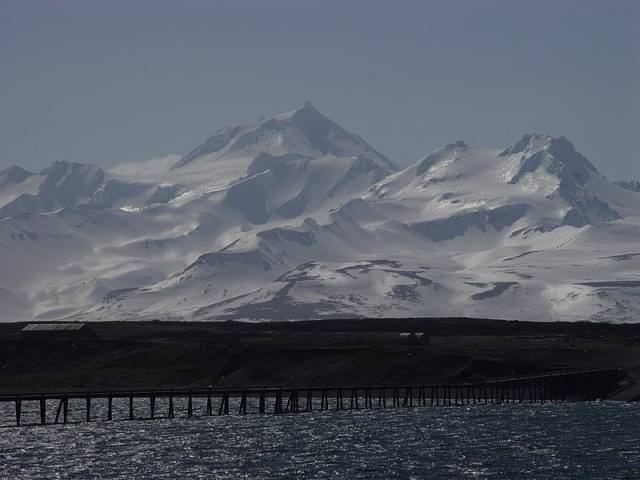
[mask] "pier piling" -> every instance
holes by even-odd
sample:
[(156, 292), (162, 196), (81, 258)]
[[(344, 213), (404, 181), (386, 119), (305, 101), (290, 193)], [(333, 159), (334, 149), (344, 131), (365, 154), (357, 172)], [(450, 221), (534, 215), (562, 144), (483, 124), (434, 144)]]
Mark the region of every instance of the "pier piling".
[(174, 408), (173, 393), (171, 392), (169, 393), (168, 408), (168, 418), (174, 418), (175, 415)]
[(43, 395), (40, 399), (40, 421), (41, 425), (46, 425), (46, 399)]
[(275, 414), (281, 414), (283, 413), (282, 400), (282, 392), (283, 391), (279, 390), (275, 392), (274, 413)]
[(243, 390), (241, 397), (241, 398), (238, 415), (246, 415), (247, 411), (247, 393)]
[(312, 388), (308, 388), (307, 391), (306, 395), (306, 399), (305, 412), (311, 412), (313, 409), (313, 392)]
[(21, 421), (21, 408), (22, 402), (20, 398), (15, 399), (15, 405), (16, 425), (20, 427)]
[[(230, 397), (239, 400), (237, 415), (272, 413), (267, 408), (267, 403), (273, 399), (273, 414), (312, 412), (314, 408), (314, 398), (320, 397), (319, 410), (330, 410), (330, 397), (335, 397), (335, 410), (345, 410), (345, 391), (349, 396), (348, 409), (374, 409), (374, 395), (377, 395), (377, 408), (409, 408), (413, 407), (493, 404), (534, 403), (571, 400), (593, 400), (605, 396), (623, 377), (619, 369), (602, 371), (563, 372), (501, 379), (481, 382), (417, 385), (380, 385), (253, 387), (200, 388), (196, 387), (172, 389), (119, 390), (0, 395), (0, 402), (13, 402), (15, 407), (15, 425), (34, 424), (26, 422), (22, 406), (25, 401), (38, 402), (39, 425), (67, 423), (69, 411), (69, 399), (85, 402), (85, 420), (90, 423), (98, 418), (93, 409), (95, 399), (106, 399), (106, 420), (114, 420), (113, 399), (128, 399), (128, 420), (135, 420), (135, 401), (149, 401), (149, 419), (159, 418), (156, 411), (157, 398), (168, 398), (168, 418), (175, 418), (174, 399), (179, 398), (186, 400), (186, 418), (194, 417), (194, 398), (206, 399), (206, 410), (201, 411), (200, 415), (213, 416), (213, 400), (220, 398), (218, 415), (229, 415)], [(47, 401), (56, 401), (55, 417), (47, 421)], [(249, 397), (258, 399), (256, 407), (249, 401)], [(301, 394), (306, 403), (301, 408), (300, 401)], [(387, 395), (390, 391), (390, 405), (387, 405)]]
[(150, 417), (151, 419), (155, 419), (155, 408), (156, 398), (154, 394), (151, 394), (149, 398), (150, 406)]
[(59, 401), (54, 422), (54, 424), (58, 424), (61, 412), (62, 410), (63, 401), (62, 397)]

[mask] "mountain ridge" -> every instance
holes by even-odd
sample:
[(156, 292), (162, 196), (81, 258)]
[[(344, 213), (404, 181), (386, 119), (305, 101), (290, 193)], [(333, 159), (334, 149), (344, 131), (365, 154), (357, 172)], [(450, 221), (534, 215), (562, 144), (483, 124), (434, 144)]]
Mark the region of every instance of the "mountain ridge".
[(154, 164), (108, 169), (59, 161), (38, 174), (17, 168), (0, 171), (0, 271), (20, 273), (0, 280), (0, 295), (11, 306), (2, 320), (38, 319), (106, 320), (159, 319), (204, 320), (283, 320), (378, 316), (470, 316), (532, 320), (635, 321), (640, 310), (635, 280), (640, 261), (635, 239), (640, 232), (640, 206), (638, 194), (608, 181), (566, 138), (529, 133), (507, 148), (476, 148), (457, 140), (401, 169), (358, 136), (350, 133), (308, 103), (293, 112), (274, 115), (251, 125), (224, 128), (182, 157), (162, 159)]

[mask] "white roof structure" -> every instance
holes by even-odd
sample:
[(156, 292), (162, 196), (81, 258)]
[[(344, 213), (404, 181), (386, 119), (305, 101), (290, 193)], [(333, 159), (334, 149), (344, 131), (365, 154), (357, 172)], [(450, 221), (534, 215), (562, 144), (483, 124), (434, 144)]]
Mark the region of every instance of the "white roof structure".
[(78, 331), (82, 329), (86, 324), (84, 323), (33, 323), (25, 326), (22, 330), (22, 332), (69, 332)]

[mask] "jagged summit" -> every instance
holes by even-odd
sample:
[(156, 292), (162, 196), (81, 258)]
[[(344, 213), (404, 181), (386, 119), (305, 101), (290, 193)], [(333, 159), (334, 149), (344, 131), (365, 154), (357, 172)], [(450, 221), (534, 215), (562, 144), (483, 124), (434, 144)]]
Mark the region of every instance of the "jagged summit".
[[(331, 136), (337, 134), (346, 138), (354, 136), (346, 131), (336, 123), (318, 111), (309, 101), (305, 101), (304, 106), (294, 111), (289, 118), (289, 121), (299, 129), (313, 147), (324, 155), (330, 154), (338, 156), (351, 153), (341, 148), (336, 142), (332, 142)], [(282, 128), (274, 124), (274, 128)]]
[(388, 170), (393, 171), (398, 169), (392, 162), (369, 145), (360, 137), (349, 132), (315, 108), (310, 102), (306, 101), (303, 106), (292, 112), (270, 116), (253, 125), (226, 127), (220, 130), (174, 164), (173, 169), (210, 162), (232, 157), (253, 158), (261, 154), (276, 156), (294, 154), (312, 157), (331, 155), (338, 157), (364, 157), (369, 158)]
[(14, 182), (7, 182), (0, 172), (0, 218), (14, 217), (22, 214), (45, 213), (67, 208), (86, 206), (93, 208), (131, 207), (131, 203), (139, 205), (154, 203), (164, 203), (173, 195), (177, 194), (176, 187), (172, 185), (168, 187), (115, 178), (101, 168), (94, 165), (61, 161), (56, 161), (36, 174), (16, 167), (5, 172), (13, 178)]
[(619, 186), (628, 190), (640, 193), (640, 180), (629, 180), (627, 181), (616, 181), (615, 183)]
[(419, 163), (416, 168), (416, 175), (421, 176), (437, 164), (446, 160), (453, 161), (457, 157), (459, 153), (463, 152), (469, 149), (468, 145), (463, 140), (459, 140), (441, 148), (430, 154), (422, 160)]
[(529, 154), (534, 154), (543, 151), (548, 151), (552, 153), (560, 155), (567, 154), (571, 152), (575, 152), (575, 147), (566, 137), (562, 136), (554, 137), (550, 135), (537, 133), (526, 134), (511, 147), (506, 149), (502, 152), (501, 156), (520, 154), (518, 153)]
[(94, 165), (88, 164), (70, 162), (62, 160), (58, 160), (53, 162), (51, 165), (41, 170), (40, 174), (50, 178), (53, 183), (69, 176), (76, 177), (83, 181), (94, 182), (98, 183), (104, 177), (105, 173), (100, 167)]
[(464, 141), (462, 140), (458, 140), (448, 145), (444, 148), (450, 148), (450, 149), (454, 148), (462, 150), (466, 150), (469, 149), (469, 148), (468, 144)]
[(511, 147), (503, 151), (502, 156), (528, 152), (536, 152), (548, 148), (553, 138), (552, 136), (536, 133), (526, 134)]
[(575, 149), (572, 143), (565, 136), (553, 137), (548, 135), (534, 134), (527, 134), (512, 147), (503, 151), (500, 156), (519, 156), (521, 165), (517, 174), (511, 179), (511, 183), (516, 183), (527, 173), (532, 172), (542, 167), (550, 174), (554, 174), (583, 185), (587, 182), (591, 174), (598, 174), (597, 170), (593, 164)]
[[(578, 227), (593, 225), (622, 218), (632, 205), (626, 198), (621, 198), (616, 189), (607, 179), (600, 175), (590, 162), (574, 148), (567, 138), (536, 134), (527, 134), (507, 150), (472, 148), (460, 141), (442, 147), (402, 171), (388, 177), (372, 187), (371, 194), (374, 198), (397, 203), (398, 212), (409, 203), (424, 204), (419, 216), (406, 217), (412, 224), (423, 225), (426, 216), (431, 216), (439, 221), (449, 218), (455, 226), (450, 229), (459, 235), (467, 231), (467, 225), (474, 225), (478, 228), (520, 224), (549, 231), (567, 225)], [(497, 212), (510, 220), (506, 223), (484, 221), (496, 217)], [(431, 227), (419, 226), (419, 232), (431, 231)], [(440, 234), (443, 230), (442, 225), (433, 230)], [(462, 220), (463, 216), (469, 216), (470, 221)]]
[(13, 165), (4, 170), (0, 171), (0, 187), (10, 184), (17, 184), (22, 182), (35, 174), (22, 168), (18, 166)]
[(287, 115), (292, 119), (310, 118), (315, 117), (324, 119), (329, 120), (326, 116), (319, 111), (309, 100), (305, 100), (302, 106), (293, 111), (288, 114), (284, 114), (285, 116)]

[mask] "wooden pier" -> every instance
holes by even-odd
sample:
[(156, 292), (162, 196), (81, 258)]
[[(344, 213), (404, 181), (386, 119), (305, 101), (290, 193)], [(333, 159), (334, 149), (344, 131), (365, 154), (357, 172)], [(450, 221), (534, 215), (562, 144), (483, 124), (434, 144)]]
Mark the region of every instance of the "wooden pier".
[[(24, 404), (36, 405), (38, 421), (28, 423), (32, 425), (66, 424), (70, 422), (71, 401), (77, 410), (80, 402), (83, 421), (115, 420), (114, 400), (124, 404), (126, 408), (119, 410), (121, 420), (146, 420), (181, 416), (189, 418), (195, 416), (194, 401), (198, 401), (204, 407), (198, 410), (204, 416), (222, 415), (273, 414), (294, 414), (304, 412), (353, 409), (374, 409), (455, 406), (482, 404), (534, 403), (572, 401), (587, 401), (606, 398), (624, 375), (620, 369), (603, 369), (551, 373), (542, 375), (512, 377), (479, 382), (415, 385), (292, 386), (236, 387), (200, 387), (124, 389), (93, 391), (40, 392), (14, 395), (0, 395), (0, 404), (12, 403), (14, 412), (16, 417), (10, 424), (17, 426), (25, 425)], [(96, 417), (93, 408), (101, 401), (100, 417)], [(161, 412), (158, 407), (158, 400), (162, 400), (165, 407)], [(179, 399), (183, 409), (177, 413), (176, 403)], [(146, 406), (142, 415), (140, 411), (141, 403)], [(75, 422), (79, 418), (76, 411)]]

